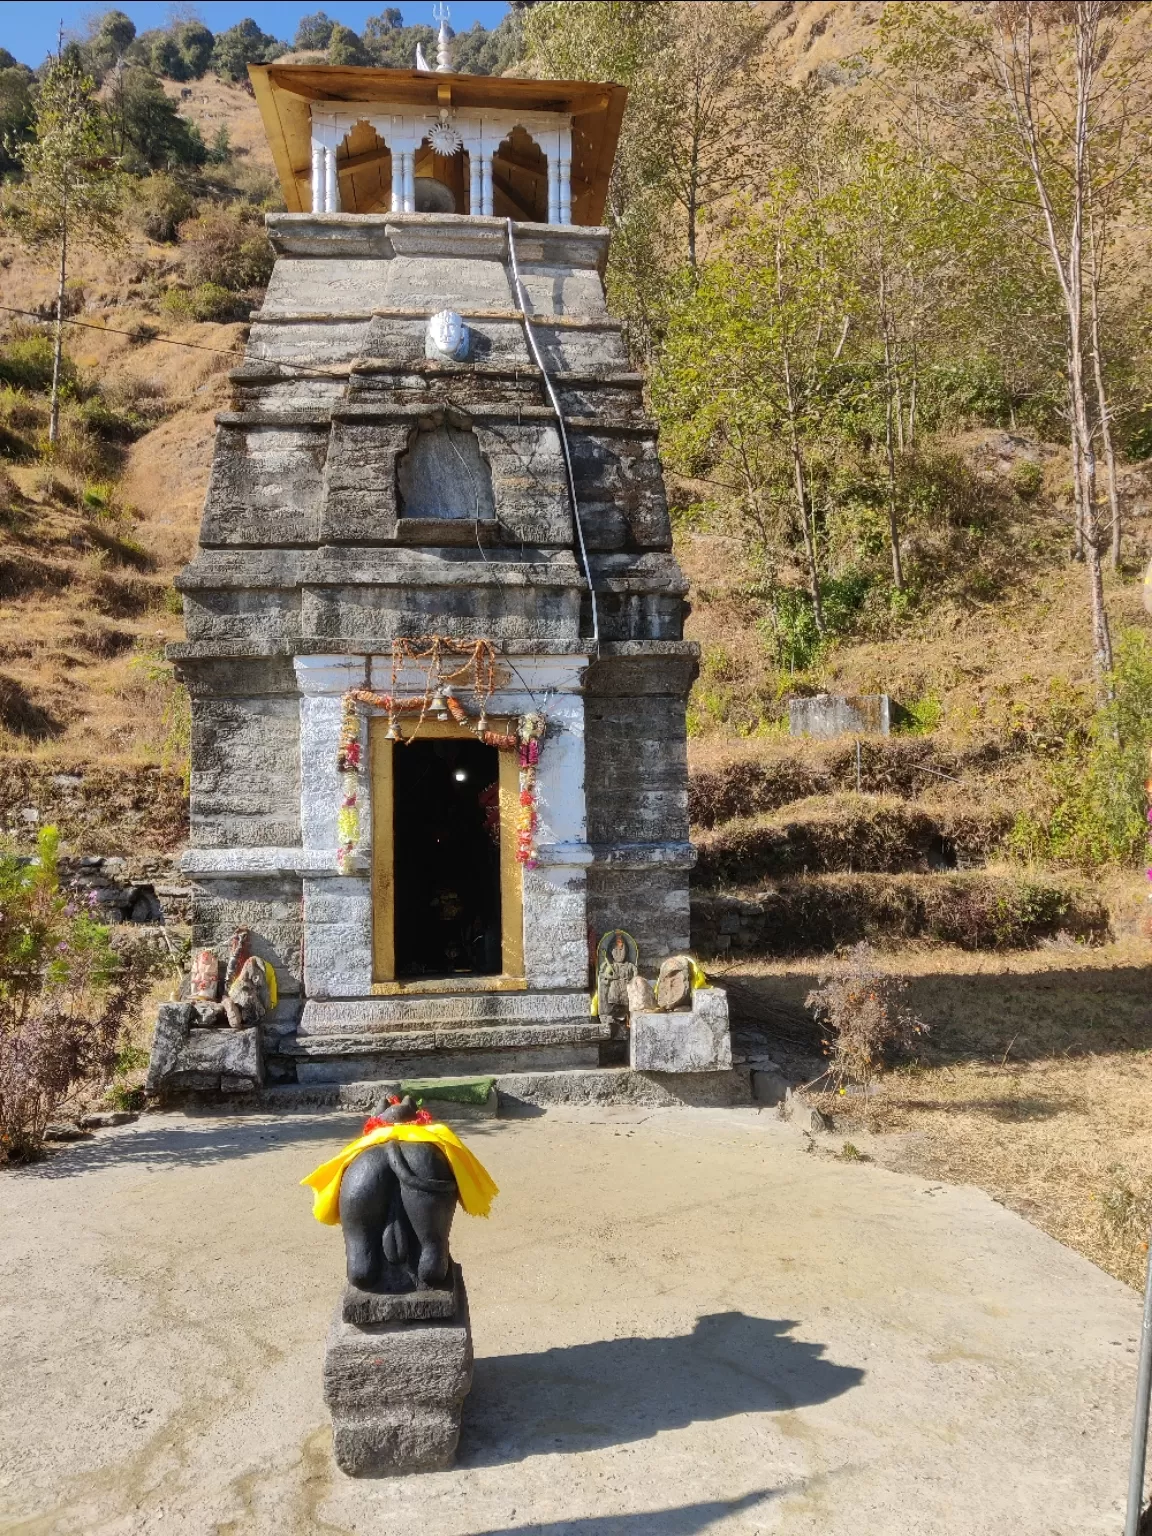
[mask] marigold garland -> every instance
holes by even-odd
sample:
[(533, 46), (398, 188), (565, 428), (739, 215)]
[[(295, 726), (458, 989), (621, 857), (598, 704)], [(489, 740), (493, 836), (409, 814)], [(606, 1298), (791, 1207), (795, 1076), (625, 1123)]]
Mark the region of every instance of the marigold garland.
[[(530, 868), (537, 867), (537, 775), (541, 747), (548, 724), (541, 714), (529, 713), (516, 720), (514, 731), (505, 734), (487, 729), (486, 705), (495, 688), (495, 660), (491, 642), (459, 642), (435, 637), (422, 648), (405, 641), (393, 642), (392, 691), (386, 693), (360, 688), (344, 693), (336, 767), (341, 781), (341, 801), (337, 819), (337, 867), (343, 874), (360, 838), (359, 791), (364, 762), (360, 720), (361, 709), (386, 711), (389, 722), (388, 739), (409, 742), (415, 739), (428, 712), (471, 728), (484, 744), (502, 751), (519, 752), (519, 803), (516, 860)], [(399, 673), (405, 662), (430, 662), (424, 695), (399, 696), (395, 690)], [(479, 714), (474, 718), (453, 690), (464, 678), (480, 700)], [(410, 735), (403, 737), (396, 729), (397, 715), (419, 716)], [(461, 666), (445, 672), (441, 663), (445, 654), (466, 657)]]

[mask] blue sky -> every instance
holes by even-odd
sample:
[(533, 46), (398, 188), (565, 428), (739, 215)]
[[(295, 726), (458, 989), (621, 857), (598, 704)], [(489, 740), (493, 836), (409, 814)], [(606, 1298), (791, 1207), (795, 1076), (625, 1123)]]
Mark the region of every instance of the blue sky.
[[(84, 35), (89, 21), (107, 9), (120, 9), (131, 17), (140, 31), (163, 25), (176, 13), (197, 15), (215, 32), (226, 30), (244, 17), (252, 17), (264, 31), (290, 42), (301, 17), (322, 9), (330, 16), (359, 32), (368, 17), (384, 9), (386, 0), (349, 0), (314, 0), (310, 3), (283, 3), (279, 0), (249, 0), (245, 3), (233, 3), (229, 0), (208, 0), (193, 6), (125, 0), (109, 0), (109, 4), (93, 4), (88, 0), (53, 4), (48, 0), (0, 0), (0, 44), (21, 61), (35, 68), (55, 46), (58, 27), (62, 18), (66, 34)], [(458, 0), (450, 5), (452, 29), (466, 31), (477, 19), (487, 28), (495, 27), (509, 8), (503, 0)], [(406, 24), (432, 24), (433, 2), (399, 4)]]

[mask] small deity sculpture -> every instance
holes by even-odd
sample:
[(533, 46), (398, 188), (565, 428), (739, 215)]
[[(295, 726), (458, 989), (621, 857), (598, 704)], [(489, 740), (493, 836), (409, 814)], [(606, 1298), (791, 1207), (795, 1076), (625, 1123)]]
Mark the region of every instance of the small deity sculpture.
[(451, 1285), (450, 1231), (458, 1200), (470, 1214), (486, 1215), (497, 1190), (486, 1170), (446, 1125), (436, 1122), (408, 1096), (392, 1096), (379, 1113), (366, 1120), (364, 1134), (303, 1181), (315, 1190), (314, 1214), (319, 1221), (343, 1226), (348, 1284), (360, 1289), (388, 1293), (444, 1288)]
[(277, 985), (274, 967), (253, 953), (251, 930), (242, 927), (233, 932), (221, 990), (219, 959), (211, 949), (201, 949), (193, 955), (188, 997), (196, 1006), (195, 1025), (201, 1028), (226, 1027), (239, 1030), (255, 1026), (277, 1004)]
[(470, 345), (470, 332), (462, 318), (457, 312), (446, 308), (429, 318), (426, 331), (425, 355), (429, 358), (440, 362), (462, 361), (467, 358)]
[(224, 981), (224, 992), (221, 1003), (231, 1029), (251, 1027), (260, 1021), (276, 1003), (276, 984), (274, 969), (262, 959), (252, 954), (250, 930), (241, 926), (233, 933)]
[(205, 948), (194, 952), (192, 958), (189, 989), (189, 997), (192, 1002), (216, 1003), (219, 997), (220, 975), (220, 967), (218, 958), (212, 949)]
[(690, 957), (681, 955), (668, 958), (662, 962), (656, 985), (656, 1000), (660, 1011), (671, 1011), (691, 1008), (695, 965)]
[(601, 1020), (618, 1025), (626, 1024), (629, 1012), (629, 987), (638, 975), (638, 950), (634, 939), (622, 929), (616, 929), (603, 936), (597, 949), (597, 1012)]

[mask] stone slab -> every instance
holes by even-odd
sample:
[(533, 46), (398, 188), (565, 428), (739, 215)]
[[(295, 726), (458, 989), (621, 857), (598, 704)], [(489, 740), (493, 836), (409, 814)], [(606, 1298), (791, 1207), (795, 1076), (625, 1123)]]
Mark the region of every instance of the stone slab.
[(205, 1091), (221, 1087), (225, 1078), (230, 1092), (254, 1090), (263, 1084), (263, 1058), (260, 1029), (256, 1027), (242, 1030), (193, 1028), (195, 1009), (192, 1003), (168, 1003), (160, 1005), (153, 1039), (146, 1085), (147, 1094), (158, 1095), (178, 1091)]
[(333, 1417), (333, 1457), (340, 1470), (350, 1477), (376, 1477), (448, 1470), (454, 1462), (460, 1433), (461, 1410), (457, 1407), (420, 1403), (382, 1410), (372, 1417), (360, 1418)]
[(376, 1079), (435, 1076), (499, 1075), (506, 1072), (560, 1070), (596, 1067), (599, 1062), (598, 1046), (545, 1046), (512, 1050), (449, 1051), (405, 1057), (382, 1052), (378, 1055), (363, 1055), (297, 1062), (298, 1081), (303, 1084), (370, 1082)]
[(459, 1308), (459, 1288), (462, 1283), (459, 1265), (453, 1263), (448, 1287), (413, 1290), (387, 1290), (387, 1275), (380, 1289), (370, 1291), (347, 1283), (342, 1298), (342, 1321), (362, 1328), (376, 1325), (453, 1319)]
[[(262, 1109), (288, 1113), (347, 1109), (367, 1114), (375, 1111), (381, 1100), (389, 1091), (398, 1093), (402, 1090), (400, 1081), (372, 1080), (364, 1082), (319, 1083), (286, 1083), (264, 1088), (257, 1101)], [(463, 1104), (429, 1097), (426, 1102), (437, 1120), (453, 1126), (463, 1123), (487, 1121), (497, 1118), (500, 1100), (494, 1086), (483, 1104)]]
[(384, 996), (369, 999), (343, 1000), (308, 999), (304, 1007), (299, 1032), (300, 1038), (381, 1033), (453, 1025), (479, 1025), (499, 1022), (537, 1024), (576, 1022), (587, 1024), (590, 1018), (590, 998), (587, 991), (548, 993), (466, 993), (450, 995)]
[(700, 988), (692, 994), (692, 1011), (634, 1014), (631, 1019), (630, 1038), (630, 1065), (634, 1070), (662, 1073), (729, 1071), (732, 1067), (727, 998), (720, 988)]
[(497, 1078), (500, 1117), (511, 1118), (545, 1109), (616, 1105), (642, 1108), (729, 1107), (748, 1105), (751, 1101), (748, 1068), (735, 1068), (731, 1071), (672, 1074), (641, 1073), (626, 1067), (607, 1067), (583, 1070), (510, 1072)]
[(282, 1046), (282, 1053), (308, 1059), (325, 1059), (377, 1051), (398, 1055), (437, 1051), (493, 1050), (595, 1043), (609, 1036), (608, 1026), (598, 1019), (585, 1016), (582, 1020), (542, 1024), (516, 1023), (402, 1030), (362, 1035), (331, 1035), (298, 1037), (295, 1044)]

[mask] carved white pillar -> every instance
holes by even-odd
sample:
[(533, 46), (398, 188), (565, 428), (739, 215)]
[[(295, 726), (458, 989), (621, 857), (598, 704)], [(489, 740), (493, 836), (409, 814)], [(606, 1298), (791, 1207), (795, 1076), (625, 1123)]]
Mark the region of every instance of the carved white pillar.
[(313, 213), (323, 212), (325, 205), (324, 172), (325, 153), (323, 144), (313, 138), (312, 144), (311, 207)]
[(559, 194), (558, 190), (559, 180), (558, 174), (559, 168), (558, 161), (554, 153), (547, 151), (547, 223), (552, 224), (559, 223)]
[(397, 147), (392, 146), (392, 190), (391, 211), (395, 213), (404, 212), (404, 179), (403, 170), (404, 154)]
[(465, 144), (469, 158), (469, 213), (474, 216), (481, 215), (483, 198), (482, 157), (480, 143), (476, 141), (470, 141)]
[(340, 212), (336, 154), (336, 148), (325, 146), (325, 211), (331, 213)]
[(414, 176), (414, 151), (408, 148), (403, 155), (403, 198), (404, 212), (410, 213), (415, 211)]
[(562, 224), (571, 224), (571, 160), (572, 150), (570, 130), (562, 130), (558, 136), (559, 141), (558, 186), (558, 221)]
[(484, 216), (493, 216), (492, 155), (486, 149), (481, 158), (481, 178), (482, 182), (481, 203), (481, 211)]

